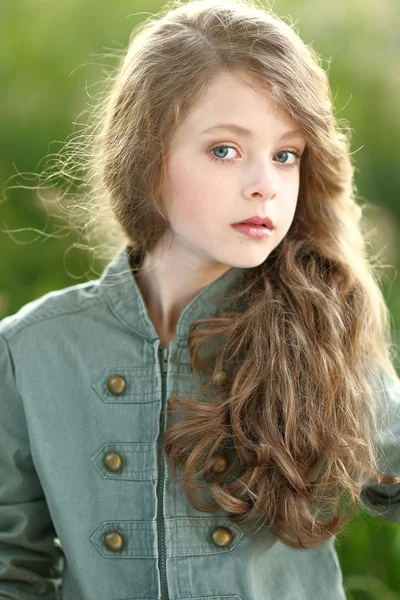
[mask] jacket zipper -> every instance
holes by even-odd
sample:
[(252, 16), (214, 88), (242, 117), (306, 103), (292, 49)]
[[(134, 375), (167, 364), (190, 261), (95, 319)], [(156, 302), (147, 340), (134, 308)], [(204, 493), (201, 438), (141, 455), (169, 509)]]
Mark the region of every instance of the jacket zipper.
[[(164, 516), (163, 510), (164, 502), (165, 463), (161, 447), (159, 445), (159, 475), (158, 512), (157, 518), (158, 522), (159, 561), (159, 568), (161, 576), (161, 600), (169, 600), (166, 572), (166, 556), (165, 539)], [(168, 364), (168, 357), (169, 349), (159, 347), (159, 356), (162, 378), (162, 403), (160, 417), (160, 440), (165, 428), (166, 392), (166, 384)]]

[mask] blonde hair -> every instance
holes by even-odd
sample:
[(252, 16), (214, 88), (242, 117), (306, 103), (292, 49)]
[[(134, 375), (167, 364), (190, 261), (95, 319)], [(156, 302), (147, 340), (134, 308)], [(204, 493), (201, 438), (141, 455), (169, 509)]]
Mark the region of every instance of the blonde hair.
[[(395, 481), (378, 473), (374, 440), (378, 432), (372, 381), (379, 380), (381, 372), (394, 376), (391, 354), (389, 313), (374, 275), (361, 226), (362, 209), (356, 202), (348, 131), (340, 127), (333, 111), (328, 79), (316, 53), (302, 42), (293, 28), (267, 10), (248, 1), (203, 0), (169, 4), (164, 15), (151, 18), (138, 29), (121, 64), (106, 104), (94, 154), (93, 171), (99, 190), (102, 186), (118, 223), (131, 246), (149, 254), (170, 225), (163, 204), (166, 156), (175, 131), (220, 72), (243, 69), (256, 76), (281, 109), (291, 116), (308, 144), (302, 159), (298, 203), (293, 223), (285, 238), (260, 266), (248, 269), (231, 312), (193, 323), (188, 340), (193, 372), (207, 377), (191, 398), (172, 397), (169, 402), (169, 418), (179, 413), (181, 418), (166, 430), (163, 443), (173, 473), (182, 468), (184, 490), (195, 508), (205, 511), (226, 510), (231, 519), (256, 534), (268, 527), (279, 540), (295, 548), (313, 548), (338, 532), (361, 500), (362, 487), (369, 480), (384, 484)], [(201, 348), (212, 340), (219, 340), (213, 362), (200, 360)], [(212, 468), (217, 455), (225, 452), (230, 460), (227, 471), (219, 472)], [(211, 504), (204, 504), (197, 493), (205, 483), (210, 491)], [(228, 374), (223, 382), (212, 377), (222, 369)]]

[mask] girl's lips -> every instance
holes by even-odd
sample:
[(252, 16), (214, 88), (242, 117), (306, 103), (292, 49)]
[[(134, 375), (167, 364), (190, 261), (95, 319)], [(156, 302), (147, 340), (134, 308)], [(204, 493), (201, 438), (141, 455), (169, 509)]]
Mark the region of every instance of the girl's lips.
[(257, 225), (250, 223), (237, 223), (232, 225), (232, 228), (241, 233), (255, 239), (263, 239), (272, 235), (273, 231), (271, 228), (266, 227), (262, 225)]
[(247, 223), (245, 224), (260, 225), (264, 225), (270, 229), (274, 229), (274, 225), (270, 218), (266, 216), (265, 217), (261, 217), (261, 216), (256, 215), (251, 217), (250, 217), (241, 221), (237, 223), (235, 223), (235, 225), (240, 224)]

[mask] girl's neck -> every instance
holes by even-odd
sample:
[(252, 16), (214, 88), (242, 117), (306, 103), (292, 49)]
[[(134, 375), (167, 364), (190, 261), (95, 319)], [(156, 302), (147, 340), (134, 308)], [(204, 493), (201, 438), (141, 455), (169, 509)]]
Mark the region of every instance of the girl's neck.
[(176, 327), (180, 316), (186, 305), (203, 289), (229, 270), (230, 266), (217, 263), (206, 263), (205, 259), (181, 248), (176, 243), (162, 248), (160, 243), (150, 256), (145, 256), (140, 270), (135, 273), (135, 279), (145, 302), (149, 317), (152, 322), (163, 347), (167, 346), (170, 341), (176, 339)]

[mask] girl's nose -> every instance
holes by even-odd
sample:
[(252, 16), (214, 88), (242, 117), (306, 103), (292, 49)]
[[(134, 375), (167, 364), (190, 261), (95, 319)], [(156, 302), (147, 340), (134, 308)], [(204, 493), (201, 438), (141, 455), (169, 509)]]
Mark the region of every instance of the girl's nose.
[(245, 189), (245, 197), (251, 198), (258, 197), (263, 198), (266, 200), (274, 199), (277, 195), (278, 191), (277, 175), (274, 171), (273, 166), (269, 163), (264, 163), (257, 168)]

